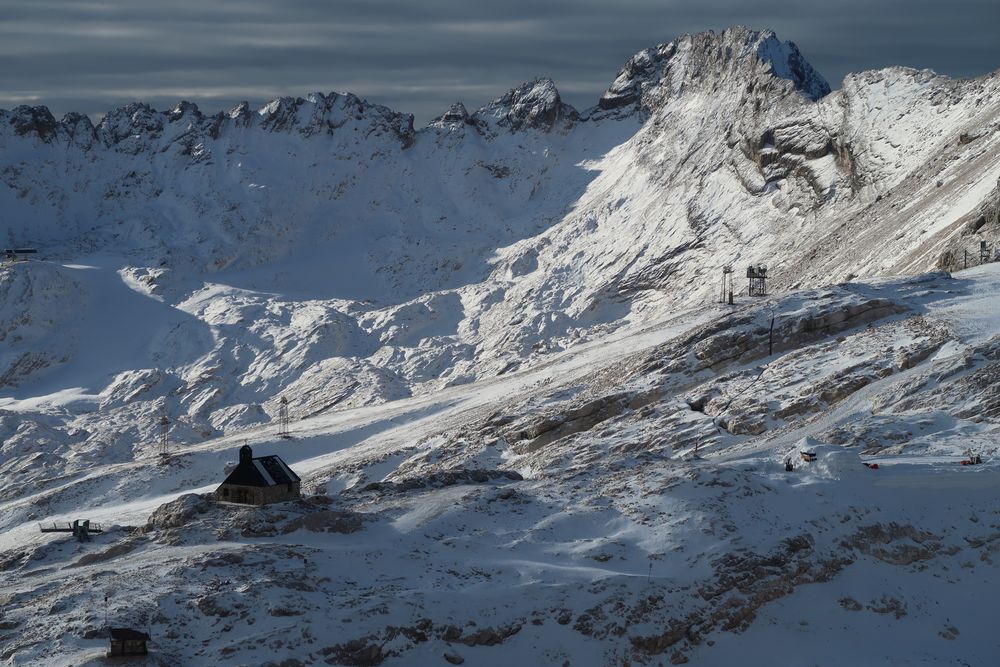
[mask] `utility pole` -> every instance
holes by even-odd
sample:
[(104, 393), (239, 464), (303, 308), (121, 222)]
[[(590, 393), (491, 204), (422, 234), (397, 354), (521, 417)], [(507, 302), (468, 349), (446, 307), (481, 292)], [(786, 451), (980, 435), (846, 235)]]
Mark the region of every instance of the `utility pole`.
[(290, 438), (289, 425), (288, 403), (286, 398), (283, 395), (280, 399), (279, 404), (278, 420), (279, 420), (278, 436), (282, 438)]
[(164, 412), (158, 421), (160, 433), (159, 438), (159, 455), (164, 458), (168, 456), (168, 437), (170, 421)]
[(719, 303), (728, 303), (729, 305), (733, 305), (733, 269), (731, 265), (725, 265), (722, 269), (722, 279)]

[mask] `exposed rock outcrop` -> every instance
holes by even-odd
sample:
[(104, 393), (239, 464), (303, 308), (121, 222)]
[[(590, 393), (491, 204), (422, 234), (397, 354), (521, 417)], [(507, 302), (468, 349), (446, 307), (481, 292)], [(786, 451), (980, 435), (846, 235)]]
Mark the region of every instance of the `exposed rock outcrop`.
[(191, 523), (196, 517), (209, 511), (212, 505), (206, 497), (196, 494), (184, 494), (174, 500), (162, 505), (151, 514), (146, 523), (145, 530), (150, 531), (183, 527)]
[(793, 88), (809, 99), (816, 100), (831, 92), (829, 85), (821, 75), (813, 69), (793, 43), (779, 41), (773, 33), (738, 27), (726, 30), (717, 36), (712, 33), (686, 35), (672, 42), (640, 51), (628, 61), (599, 101), (598, 108), (603, 111), (622, 109), (649, 113), (670, 97), (679, 96), (685, 89), (718, 86), (717, 81), (738, 72), (750, 90), (754, 89), (756, 75), (772, 76), (789, 81)]
[(515, 132), (532, 129), (547, 133), (558, 128), (566, 129), (571, 124), (579, 119), (579, 113), (570, 105), (563, 103), (553, 81), (548, 78), (541, 78), (523, 84), (478, 110), (472, 116), (473, 120)]

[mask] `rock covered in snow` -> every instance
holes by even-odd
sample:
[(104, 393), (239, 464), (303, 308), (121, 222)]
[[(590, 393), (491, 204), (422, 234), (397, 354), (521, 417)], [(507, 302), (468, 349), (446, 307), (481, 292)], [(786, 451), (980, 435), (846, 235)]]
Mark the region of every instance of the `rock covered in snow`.
[(153, 512), (149, 517), (146, 524), (146, 531), (161, 530), (171, 528), (178, 528), (186, 526), (198, 516), (207, 512), (211, 507), (211, 503), (208, 499), (201, 495), (191, 493), (182, 495), (171, 501), (162, 505)]
[(490, 125), (494, 125), (512, 132), (530, 129), (549, 132), (558, 127), (567, 127), (579, 119), (579, 113), (570, 105), (563, 103), (554, 82), (546, 77), (527, 82), (513, 89), (503, 96), (494, 100), (474, 113), (472, 119)]
[(19, 137), (32, 136), (49, 143), (55, 136), (58, 129), (58, 124), (47, 107), (21, 105), (8, 112), (4, 111), (0, 112), (0, 123), (7, 122)]
[(431, 121), (430, 126), (435, 127), (447, 128), (452, 127), (460, 127), (466, 125), (473, 125), (476, 123), (471, 118), (464, 104), (460, 102), (455, 102), (445, 113)]
[(780, 42), (774, 33), (739, 27), (726, 30), (718, 36), (712, 33), (689, 34), (669, 43), (640, 51), (627, 62), (600, 100), (597, 108), (604, 112), (620, 109), (652, 111), (670, 96), (679, 96), (688, 90), (718, 89), (720, 80), (736, 76), (751, 90), (763, 77), (774, 76), (791, 82), (793, 88), (809, 99), (816, 100), (830, 93), (830, 85), (805, 59), (793, 42)]

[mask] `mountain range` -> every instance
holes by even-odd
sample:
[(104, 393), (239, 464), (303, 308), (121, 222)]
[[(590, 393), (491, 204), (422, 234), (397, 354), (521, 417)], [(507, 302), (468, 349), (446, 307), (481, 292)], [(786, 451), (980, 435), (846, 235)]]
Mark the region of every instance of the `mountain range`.
[[(720, 584), (717, 592), (672, 571), (672, 586), (703, 587), (706, 605), (682, 626), (615, 630), (602, 582), (626, 571), (629, 614), (646, 606), (666, 624), (670, 611), (634, 586), (675, 546), (669, 534), (640, 528), (673, 512), (669, 502), (653, 507), (631, 495), (680, 484), (686, 515), (727, 544), (743, 514), (727, 505), (718, 522), (696, 512), (695, 499), (716, 484), (770, 499), (772, 464), (802, 437), (825, 457), (817, 488), (840, 478), (842, 444), (863, 442), (870, 456), (894, 446), (896, 431), (913, 434), (924, 411), (946, 443), (926, 442), (916, 449), (929, 456), (959, 455), (963, 443), (987, 437), (996, 399), (977, 372), (994, 373), (993, 321), (974, 314), (996, 279), (986, 266), (961, 279), (948, 274), (980, 263), (981, 242), (991, 258), (1000, 232), (1000, 76), (958, 80), (902, 66), (851, 74), (834, 90), (795, 46), (766, 31), (739, 28), (684, 36), (634, 54), (591, 109), (574, 110), (547, 77), (526, 82), (471, 113), (459, 102), (419, 130), (410, 116), (345, 93), (317, 93), (209, 115), (186, 101), (163, 113), (139, 102), (111, 111), (97, 123), (78, 113), (56, 120), (44, 106), (0, 111), (0, 244), (39, 253), (0, 268), (0, 469), (4, 481), (0, 571), (31, 574), (42, 560), (55, 587), (72, 548), (45, 551), (30, 525), (84, 507), (131, 530), (151, 513), (148, 531), (101, 538), (150, 569), (187, 557), (184, 567), (238, 554), (268, 571), (271, 584), (284, 586), (288, 541), (248, 548), (268, 532), (251, 517), (212, 514), (191, 492), (204, 493), (242, 439), (269, 449), (282, 445), (271, 434), (283, 397), (300, 428), (301, 448), (288, 458), (310, 488), (357, 530), (377, 508), (407, 537), (386, 537), (384, 524), (365, 528), (402, 563), (416, 533), (459, 530), (470, 518), (431, 529), (423, 521), (450, 504), (511, 519), (511, 560), (490, 577), (461, 571), (490, 593), (494, 612), (507, 604), (527, 631), (530, 615), (500, 589), (525, 585), (533, 596), (594, 575), (588, 596), (566, 603), (570, 628), (623, 661), (688, 656), (713, 632), (751, 626), (710, 601), (741, 586)], [(408, 659), (428, 638), (482, 648), (507, 641), (510, 617), (480, 636), (468, 626), (451, 631), (467, 601), (447, 599), (422, 627), (419, 602), (378, 624), (379, 611), (339, 590), (337, 602), (362, 616), (356, 637), (292, 652), (296, 660), (367, 664)], [(944, 552), (943, 523), (921, 528), (912, 505), (910, 533), (878, 514), (879, 532), (825, 526), (855, 551), (821, 550), (817, 530), (800, 539), (773, 526), (753, 535), (754, 558), (781, 560), (761, 581), (824, 582), (848, 566), (837, 559), (869, 557), (903, 540)], [(456, 494), (481, 481), (538, 525)], [(216, 633), (202, 636), (213, 664), (251, 664)], [(592, 505), (565, 541), (546, 532), (579, 502)], [(144, 589), (165, 624), (181, 588)], [(744, 271), (766, 265), (770, 298), (749, 297)], [(164, 472), (157, 463), (159, 421), (166, 416), (175, 460)], [(35, 664), (60, 664), (61, 650), (20, 643)], [(725, 266), (735, 268), (735, 307), (718, 304)], [(862, 396), (907, 417), (857, 416)], [(702, 448), (740, 466), (707, 469), (692, 461)], [(60, 605), (30, 586), (17, 595), (29, 606)], [(410, 572), (401, 588), (418, 597), (434, 585)], [(556, 575), (556, 553), (578, 556), (568, 580)], [(189, 534), (173, 514), (211, 516)], [(579, 475), (594, 489), (555, 492), (547, 483), (572, 486)], [(548, 647), (549, 655), (587, 661), (586, 652)], [(794, 520), (767, 500), (753, 510)], [(746, 589), (756, 611), (772, 593)], [(301, 613), (318, 619), (324, 604), (312, 599)], [(516, 474), (532, 491), (502, 489)], [(696, 550), (699, 532), (674, 526)], [(280, 595), (262, 624), (282, 617)], [(223, 524), (244, 521), (239, 540)], [(365, 583), (389, 597), (388, 582)], [(714, 542), (699, 557), (722, 557)], [(238, 579), (236, 560), (219, 566)], [(751, 579), (758, 564), (737, 562)]]

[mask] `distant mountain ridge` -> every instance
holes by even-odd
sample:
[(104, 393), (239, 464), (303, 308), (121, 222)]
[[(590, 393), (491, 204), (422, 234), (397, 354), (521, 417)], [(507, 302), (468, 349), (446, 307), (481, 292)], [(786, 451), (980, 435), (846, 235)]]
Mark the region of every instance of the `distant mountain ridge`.
[[(725, 50), (724, 62), (754, 54), (761, 64), (770, 65), (775, 76), (789, 80), (805, 95), (817, 100), (830, 92), (829, 84), (805, 59), (794, 43), (780, 41), (773, 32), (735, 28), (718, 36), (710, 32), (684, 36), (672, 42), (640, 51), (628, 61), (598, 103), (582, 115), (585, 120), (595, 113), (641, 103), (643, 92), (657, 86), (665, 76), (676, 74), (697, 78), (698, 72), (686, 73), (689, 52), (701, 49), (703, 56), (716, 47)], [(0, 110), (0, 119), (7, 121), (19, 136), (33, 135), (46, 142), (74, 140), (88, 144), (88, 133), (94, 141), (110, 147), (135, 134), (161, 132), (165, 123), (185, 122), (197, 124), (214, 139), (228, 121), (246, 127), (253, 124), (253, 112), (246, 101), (229, 110), (206, 115), (193, 103), (183, 101), (169, 111), (158, 112), (142, 102), (136, 102), (110, 111), (95, 126), (86, 115), (71, 111), (58, 121), (45, 106), (22, 105), (10, 110)], [(561, 100), (554, 82), (549, 77), (541, 77), (517, 87), (469, 115), (460, 101), (454, 106), (452, 116), (447, 113), (431, 121), (430, 125), (456, 121), (464, 113), (473, 123), (493, 121), (513, 131), (523, 128), (550, 130), (557, 119), (580, 120), (582, 114)], [(384, 106), (370, 103), (350, 93), (324, 93), (314, 92), (304, 98), (284, 97), (274, 99), (256, 111), (263, 129), (277, 130), (298, 128), (303, 133), (323, 128), (325, 115), (332, 114), (334, 105), (383, 118), (395, 126), (404, 144), (414, 131), (412, 115), (396, 112)], [(308, 119), (298, 118), (297, 111), (308, 103), (316, 105)]]

